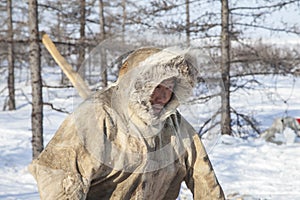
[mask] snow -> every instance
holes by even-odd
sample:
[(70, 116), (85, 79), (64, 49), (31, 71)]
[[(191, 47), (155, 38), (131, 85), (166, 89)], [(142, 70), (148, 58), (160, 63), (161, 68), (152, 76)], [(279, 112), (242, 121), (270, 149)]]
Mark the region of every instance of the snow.
[(227, 195), (232, 195), (236, 193), (245, 196), (249, 196), (253, 199), (299, 199), (300, 195), (300, 191), (298, 190), (300, 177), (299, 171), (300, 167), (299, 159), (300, 153), (300, 145), (295, 143), (293, 144), (280, 145), (272, 144), (257, 140), (252, 141), (223, 136), (221, 145), (216, 145), (211, 158), (213, 161), (216, 172), (219, 176), (219, 181)]
[[(228, 199), (274, 199), (278, 200), (293, 199), (300, 199), (300, 142), (291, 129), (286, 129), (283, 134), (277, 134), (285, 142), (281, 145), (266, 142), (253, 136), (242, 138), (216, 135), (211, 142), (205, 142), (211, 160), (219, 181), (223, 188)], [(27, 167), (31, 160), (31, 134), (30, 125), (31, 106), (26, 98), (30, 98), (30, 87), (25, 80), (17, 83), (17, 88), (23, 88), (17, 90), (17, 111), (0, 111), (0, 199), (15, 200), (38, 200), (39, 196), (34, 178), (29, 173)], [(232, 98), (232, 105), (236, 110), (253, 115), (259, 122), (262, 130), (268, 128), (276, 117), (288, 116), (300, 117), (300, 79), (289, 76), (257, 76), (256, 79), (265, 84), (261, 85), (253, 85), (253, 90), (242, 90), (235, 93)], [(72, 88), (58, 89), (44, 88), (44, 98), (49, 102), (53, 103), (55, 107), (64, 108), (70, 112), (80, 101)], [(55, 111), (45, 105), (44, 110), (44, 123), (45, 145), (49, 141), (67, 114)], [(48, 84), (58, 84), (57, 76), (61, 73), (48, 69), (47, 73), (43, 77)], [(188, 119), (193, 125), (200, 122), (201, 109), (197, 109), (198, 113), (186, 113), (191, 110), (185, 110), (186, 114), (193, 117)], [(192, 199), (191, 194), (183, 183), (178, 199)], [(5, 86), (6, 82), (3, 76), (0, 80), (0, 92)], [(6, 96), (2, 93), (0, 97), (0, 105), (2, 105)], [(51, 70), (54, 74), (49, 74)]]

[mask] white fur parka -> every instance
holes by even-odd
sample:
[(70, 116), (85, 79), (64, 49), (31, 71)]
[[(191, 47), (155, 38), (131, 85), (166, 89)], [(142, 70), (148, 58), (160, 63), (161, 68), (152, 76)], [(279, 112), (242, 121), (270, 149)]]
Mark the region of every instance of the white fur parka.
[[(104, 90), (95, 93), (81, 104), (71, 115), (67, 117), (45, 149), (35, 161), (28, 167), (37, 181), (41, 200), (57, 200), (61, 199), (80, 200), (86, 199), (93, 200), (112, 199), (116, 200), (137, 199), (155, 200), (164, 199), (177, 199), (182, 181), (185, 181), (188, 187), (192, 192), (195, 200), (211, 200), (224, 199), (223, 191), (217, 180), (206, 152), (200, 139), (194, 129), (176, 110), (180, 102), (184, 100), (189, 96), (194, 83), (196, 70), (192, 66), (189, 56), (169, 50), (164, 50), (153, 48), (143, 48), (137, 50), (130, 55), (124, 63), (116, 83)], [(159, 116), (153, 114), (149, 100), (153, 91), (162, 81), (172, 77), (176, 78), (176, 83), (171, 100)]]

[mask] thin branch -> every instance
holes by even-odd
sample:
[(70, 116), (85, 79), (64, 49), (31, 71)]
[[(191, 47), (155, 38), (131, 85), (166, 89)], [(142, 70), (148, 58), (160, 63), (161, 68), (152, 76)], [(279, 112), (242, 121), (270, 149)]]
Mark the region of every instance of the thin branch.
[(47, 102), (43, 102), (43, 105), (46, 105), (51, 107), (51, 109), (52, 109), (59, 112), (70, 114), (71, 113), (63, 109), (54, 107), (55, 106), (51, 103)]
[(66, 88), (74, 88), (74, 86), (72, 85), (56, 86), (47, 85), (43, 84), (43, 87), (48, 88), (53, 88), (57, 89)]
[(238, 116), (242, 117), (251, 127), (253, 130), (259, 134), (262, 132), (257, 128), (257, 127), (255, 123), (254, 124), (250, 117), (244, 114), (238, 113), (235, 109), (231, 108), (231, 111)]
[(215, 127), (220, 124), (220, 121), (217, 122), (212, 125), (205, 130), (203, 132), (204, 127), (207, 126), (212, 119), (216, 118), (216, 116), (220, 114), (220, 110), (218, 110), (213, 116), (204, 122), (204, 123), (200, 128), (198, 132), (199, 136), (201, 137), (205, 134), (210, 130), (214, 128)]
[(199, 97), (195, 98), (194, 98), (187, 103), (192, 104), (202, 101), (201, 102), (201, 103), (205, 103), (209, 101), (211, 99), (215, 97), (217, 97), (221, 95), (220, 93), (216, 93), (216, 94), (204, 96)]
[(7, 91), (7, 86), (5, 86), (0, 92), (1, 95), (6, 89)]
[(231, 8), (230, 11), (237, 10), (259, 10), (266, 9), (277, 8), (281, 8), (287, 5), (299, 2), (299, 0), (293, 0), (286, 2), (282, 2), (271, 5), (263, 6), (247, 7), (243, 6), (245, 7), (239, 7)]
[(259, 82), (257, 80), (253, 79), (249, 80), (247, 80), (247, 81), (240, 85), (235, 84), (231, 83), (231, 87), (235, 87), (234, 89), (230, 91), (231, 93), (235, 92), (240, 89), (246, 89), (248, 90), (252, 88), (248, 87), (247, 88), (248, 83), (255, 83), (259, 84)]
[(277, 28), (269, 27), (261, 25), (254, 24), (240, 23), (234, 23), (234, 25), (238, 25), (248, 27), (258, 28), (267, 30), (272, 31), (283, 32), (287, 33), (300, 34), (300, 31), (294, 30), (290, 30), (286, 28)]

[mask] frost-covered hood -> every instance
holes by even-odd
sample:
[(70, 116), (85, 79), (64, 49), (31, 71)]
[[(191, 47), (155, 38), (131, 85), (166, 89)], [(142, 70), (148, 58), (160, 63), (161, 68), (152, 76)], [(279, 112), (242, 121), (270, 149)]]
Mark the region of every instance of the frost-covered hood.
[[(159, 124), (162, 121), (175, 112), (180, 102), (185, 101), (190, 96), (195, 80), (198, 71), (193, 67), (191, 59), (186, 51), (182, 51), (171, 49), (162, 49), (164, 50), (153, 49), (149, 54), (149, 48), (145, 48), (146, 54), (145, 56), (142, 48), (138, 50), (129, 56), (127, 60), (131, 61), (134, 60), (134, 62), (130, 62), (125, 61), (127, 71), (119, 77), (116, 85), (117, 89), (113, 97), (115, 106), (121, 105), (123, 113), (127, 119), (129, 119), (139, 126), (146, 126)], [(176, 81), (176, 85), (173, 92), (174, 94), (171, 100), (162, 111), (159, 116), (155, 115), (154, 114), (150, 101), (151, 95), (156, 87), (164, 80), (168, 79), (174, 77)]]

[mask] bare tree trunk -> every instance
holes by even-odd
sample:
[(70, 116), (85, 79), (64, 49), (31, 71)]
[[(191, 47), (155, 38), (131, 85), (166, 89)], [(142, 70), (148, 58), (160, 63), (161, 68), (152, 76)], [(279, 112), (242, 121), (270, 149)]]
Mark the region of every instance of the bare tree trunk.
[(31, 73), (32, 98), (32, 113), (31, 117), (32, 133), (32, 142), (33, 158), (37, 158), (37, 157), (43, 149), (43, 112), (42, 89), (41, 69), (40, 64), (40, 49), (39, 40), (38, 17), (38, 13), (37, 0), (29, 0), (29, 22), (30, 44), (29, 61)]
[(189, 47), (190, 43), (190, 12), (189, 10), (190, 0), (186, 0), (186, 31), (185, 29), (186, 33), (186, 38), (187, 44)]
[(104, 40), (105, 38), (106, 33), (105, 30), (105, 22), (104, 11), (104, 7), (103, 0), (99, 0), (99, 7), (100, 23), (100, 30), (101, 40)]
[(221, 101), (221, 130), (222, 134), (226, 134), (231, 135), (231, 126), (230, 105), (230, 48), (229, 27), (229, 15), (228, 0), (221, 0), (222, 6), (221, 12), (222, 14), (222, 22), (221, 43), (221, 67), (222, 79), (224, 86), (224, 91), (222, 92)]
[[(63, 32), (63, 28), (61, 27), (65, 26), (63, 24), (63, 20), (62, 13), (58, 12), (56, 13), (57, 19), (56, 18), (57, 24), (55, 30), (57, 34), (57, 42), (59, 43), (63, 43), (61, 42), (65, 41), (63, 37), (64, 36)], [(66, 85), (70, 83), (69, 79), (67, 77), (63, 71), (61, 71), (61, 79), (60, 83), (63, 85)], [(60, 50), (63, 56), (67, 51), (67, 49), (66, 45), (62, 45), (64, 46), (61, 46)], [(62, 2), (57, 1), (57, 6), (59, 10), (63, 10)]]
[(85, 33), (86, 15), (86, 0), (80, 0), (80, 36), (79, 55), (77, 63), (77, 70), (79, 74), (80, 74), (83, 79), (85, 79), (85, 67), (83, 66), (81, 66), (84, 61), (85, 57), (85, 48), (84, 44), (85, 38)]
[[(107, 71), (106, 66), (107, 68), (106, 50), (105, 49), (101, 49), (101, 72), (100, 76), (101, 76), (102, 87), (106, 87), (107, 85)], [(100, 27), (101, 41), (105, 40), (106, 38), (105, 25), (104, 8), (103, 0), (99, 0), (99, 5), (100, 23)]]
[(12, 12), (12, 0), (7, 0), (7, 4), (8, 24), (8, 36), (9, 40), (8, 47), (8, 85), (9, 97), (8, 104), (9, 110), (14, 110), (16, 109), (15, 100), (15, 91), (14, 70), (15, 66), (14, 65), (14, 46), (13, 41), (14, 35), (13, 31)]
[(127, 18), (126, 7), (126, 0), (122, 0), (122, 8), (123, 12), (122, 27), (122, 38), (124, 44), (125, 41), (124, 37), (125, 35), (125, 27)]

